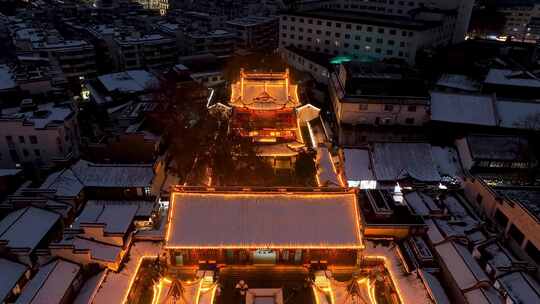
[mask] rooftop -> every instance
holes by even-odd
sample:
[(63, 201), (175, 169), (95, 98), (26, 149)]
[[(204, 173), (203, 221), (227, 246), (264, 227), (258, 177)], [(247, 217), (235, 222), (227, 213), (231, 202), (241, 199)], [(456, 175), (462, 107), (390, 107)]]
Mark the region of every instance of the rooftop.
[(5, 90), (14, 89), (17, 85), (14, 79), (14, 76), (9, 66), (8, 66), (4, 64), (0, 65), (0, 91)]
[(465, 246), (453, 241), (448, 241), (435, 246), (435, 249), (442, 261), (455, 279), (458, 286), (462, 291), (477, 286), (478, 282), (483, 281), (489, 283), (489, 279), (478, 263)]
[(476, 92), (480, 91), (481, 84), (476, 81), (465, 75), (457, 74), (443, 74), (439, 79), (436, 84), (438, 86), (457, 90), (471, 92)]
[(0, 275), (0, 301), (4, 303), (4, 300), (23, 276), (27, 269), (27, 266), (2, 258), (0, 258), (0, 268), (2, 271), (2, 275)]
[(497, 113), (499, 117), (499, 126), (506, 128), (533, 129), (539, 129), (540, 127), (539, 123), (540, 113), (540, 102), (525, 102), (505, 100), (499, 100), (497, 103)]
[(520, 187), (494, 187), (493, 189), (497, 194), (510, 200), (516, 202), (525, 208), (540, 222), (540, 188)]
[(365, 149), (343, 149), (344, 157), (344, 168), (346, 177), (348, 181), (369, 181), (375, 179), (372, 171), (372, 167), (370, 161), (370, 157), (369, 150)]
[(507, 69), (490, 69), (484, 81), (485, 84), (500, 85), (512, 86), (519, 87), (527, 87), (540, 88), (540, 79), (535, 75), (529, 72), (525, 71), (515, 71)]
[(244, 247), (265, 248), (293, 248), (297, 247), (318, 248), (361, 248), (362, 244), (355, 193), (326, 193), (322, 194), (302, 193), (281, 194), (277, 193), (189, 193), (177, 192), (172, 195), (170, 213), (171, 222), (168, 228), (166, 248), (190, 248), (194, 247), (215, 248), (240, 248)]
[(127, 261), (119, 272), (108, 271), (97, 290), (90, 298), (91, 303), (123, 303), (127, 297), (130, 290), (131, 283), (134, 281), (138, 270), (143, 259), (152, 257), (156, 258), (160, 255), (161, 245), (159, 242), (134, 242), (129, 251), (129, 257)]
[(390, 98), (397, 97), (407, 97), (413, 99), (427, 99), (429, 95), (426, 85), (423, 80), (412, 71), (395, 64), (377, 63), (364, 63), (356, 61), (350, 61), (342, 64), (346, 71), (346, 83), (342, 84), (348, 97), (355, 98), (353, 97), (373, 96)]
[(490, 95), (485, 95), (461, 93), (431, 92), (431, 119), (434, 121), (472, 125), (491, 126), (498, 126), (503, 128), (518, 129), (538, 129), (538, 117), (540, 117), (540, 103), (536, 101), (498, 99), (494, 96)]
[(295, 12), (289, 12), (286, 14), (295, 16), (317, 18), (325, 20), (331, 20), (341, 22), (349, 22), (354, 23), (388, 27), (402, 29), (423, 31), (440, 25), (441, 23), (437, 21), (422, 21), (402, 16), (393, 16), (381, 14), (376, 14), (365, 12), (359, 12), (321, 8), (312, 10)]
[(74, 228), (81, 228), (88, 224), (101, 224), (105, 225), (104, 230), (107, 233), (118, 233), (125, 234), (132, 224), (135, 217), (140, 214), (149, 215), (154, 206), (154, 202), (148, 201), (97, 201), (91, 200), (86, 203), (84, 208), (80, 215), (75, 220), (72, 226)]
[(132, 93), (141, 92), (147, 90), (151, 86), (157, 84), (157, 79), (150, 73), (144, 70), (133, 70), (129, 71), (110, 74), (103, 75), (98, 77), (99, 80), (103, 85), (108, 92), (118, 91), (124, 93)]
[(290, 84), (289, 72), (279, 73), (267, 73), (245, 72), (241, 69), (240, 76), (240, 80), (232, 84), (230, 104), (234, 106), (243, 107), (255, 110), (274, 110), (286, 108), (295, 108), (301, 104), (298, 98), (297, 85)]
[(25, 286), (17, 299), (16, 304), (47, 303), (60, 303), (68, 293), (80, 271), (80, 267), (76, 264), (62, 260), (56, 260), (40, 267), (39, 271)]
[(249, 27), (250, 26), (254, 26), (271, 22), (277, 20), (275, 17), (250, 16), (249, 16), (239, 18), (228, 21), (227, 24), (241, 26)]
[(486, 95), (473, 95), (454, 93), (431, 92), (431, 119), (435, 121), (454, 123), (477, 125), (494, 126), (496, 125), (493, 97)]
[(153, 167), (149, 164), (97, 164), (84, 160), (80, 160), (68, 169), (51, 174), (40, 187), (40, 189), (56, 190), (56, 196), (75, 196), (79, 194), (84, 187), (119, 188), (125, 188), (146, 187), (150, 186), (154, 176)]
[(38, 245), (58, 221), (61, 218), (59, 214), (35, 207), (28, 207), (9, 213), (0, 223), (0, 242), (6, 242), (6, 247), (14, 249), (27, 249), (31, 251), (37, 247)]
[(514, 161), (530, 161), (533, 157), (530, 153), (528, 141), (524, 138), (515, 136), (480, 135), (471, 135), (467, 137), (467, 142), (471, 155), (474, 159), (489, 160)]
[(44, 129), (48, 127), (52, 127), (55, 125), (63, 123), (75, 114), (72, 104), (61, 104), (57, 105), (53, 103), (38, 104), (36, 110), (25, 110), (18, 107), (2, 109), (0, 117), (0, 120), (6, 119), (7, 120), (21, 120), (25, 123), (32, 124), (37, 129)]
[(426, 143), (374, 143), (371, 154), (371, 162), (376, 181), (396, 181), (409, 178), (419, 181), (426, 182), (437, 182), (442, 179), (438, 172), (432, 154), (431, 146)]
[(125, 44), (146, 44), (154, 42), (165, 43), (171, 43), (175, 41), (173, 38), (167, 37), (160, 34), (155, 33), (151, 34), (139, 34), (137, 35), (132, 33), (132, 35), (126, 35), (120, 36), (115, 39), (120, 45)]

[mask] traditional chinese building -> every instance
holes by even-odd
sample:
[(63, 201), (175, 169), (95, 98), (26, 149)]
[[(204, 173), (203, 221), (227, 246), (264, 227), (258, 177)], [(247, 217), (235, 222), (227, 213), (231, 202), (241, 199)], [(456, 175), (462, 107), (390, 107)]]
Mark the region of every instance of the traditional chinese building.
[(275, 168), (291, 168), (298, 151), (307, 145), (309, 134), (307, 122), (319, 116), (319, 109), (309, 104), (302, 105), (298, 96), (298, 86), (291, 83), (288, 69), (284, 72), (247, 72), (241, 69), (239, 80), (231, 86), (230, 100), (227, 105), (219, 104), (227, 109), (230, 114), (230, 129), (238, 132), (241, 136), (250, 137), (258, 146), (258, 154), (269, 159)]
[(176, 192), (172, 194), (165, 248), (168, 254), (171, 267), (208, 264), (223, 265), (278, 264), (293, 265), (320, 264), (327, 265), (356, 265), (360, 254), (358, 250), (363, 249), (356, 195), (352, 192), (298, 192), (292, 193), (270, 192), (219, 192)]

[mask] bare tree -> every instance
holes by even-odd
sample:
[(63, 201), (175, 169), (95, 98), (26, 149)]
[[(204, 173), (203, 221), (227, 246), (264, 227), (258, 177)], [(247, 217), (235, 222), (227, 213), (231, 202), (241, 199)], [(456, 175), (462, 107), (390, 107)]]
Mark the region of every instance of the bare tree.
[(228, 128), (228, 120), (222, 116), (210, 114), (206, 105), (208, 90), (191, 81), (179, 81), (170, 75), (161, 80), (156, 91), (155, 99), (164, 105), (166, 109), (163, 119), (163, 127), (169, 167), (180, 179), (181, 183), (187, 183), (193, 185), (204, 184), (211, 180), (212, 184), (223, 185), (248, 185), (260, 183), (262, 178), (267, 178), (272, 169), (257, 155), (256, 147), (249, 138), (243, 137)]

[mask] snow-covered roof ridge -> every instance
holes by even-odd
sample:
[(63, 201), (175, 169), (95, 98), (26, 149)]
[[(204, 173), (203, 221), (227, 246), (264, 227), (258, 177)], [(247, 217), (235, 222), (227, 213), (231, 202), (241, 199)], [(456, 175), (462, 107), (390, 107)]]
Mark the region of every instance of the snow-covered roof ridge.
[(103, 230), (107, 233), (119, 233), (124, 234), (127, 232), (139, 210), (147, 208), (146, 205), (150, 205), (150, 209), (154, 204), (154, 202), (148, 201), (115, 201), (89, 200), (78, 217), (74, 222), (72, 227), (76, 228), (90, 224), (93, 225), (100, 224), (105, 226)]
[(86, 187), (99, 187), (104, 188), (113, 187), (146, 187), (150, 186), (154, 176), (153, 168), (153, 164), (99, 164), (84, 160), (80, 160), (69, 168), (51, 174), (39, 188), (42, 189), (56, 190), (56, 196), (76, 196)]
[(426, 143), (416, 143), (391, 142), (387, 143), (376, 143), (372, 144), (371, 162), (373, 166), (373, 171), (377, 181), (397, 181), (403, 179), (412, 178), (419, 181), (426, 182), (437, 182), (441, 180), (440, 176), (435, 165), (433, 158), (430, 144)]

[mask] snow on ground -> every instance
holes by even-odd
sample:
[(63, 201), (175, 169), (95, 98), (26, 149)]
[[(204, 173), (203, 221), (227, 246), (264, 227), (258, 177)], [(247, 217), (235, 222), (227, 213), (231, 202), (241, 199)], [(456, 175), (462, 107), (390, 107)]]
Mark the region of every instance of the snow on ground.
[(157, 242), (137, 242), (132, 245), (129, 254), (129, 261), (125, 264), (120, 272), (117, 273), (109, 271), (92, 301), (95, 304), (121, 304), (128, 295), (130, 286), (135, 277), (138, 266), (141, 262), (143, 257), (158, 257), (161, 250), (161, 243)]
[(431, 300), (423, 283), (419, 277), (413, 274), (406, 274), (403, 269), (399, 258), (392, 247), (378, 245), (377, 247), (372, 241), (366, 241), (365, 244), (366, 247), (364, 252), (366, 256), (380, 256), (385, 257), (386, 265), (390, 272), (394, 283), (403, 303), (430, 303)]

